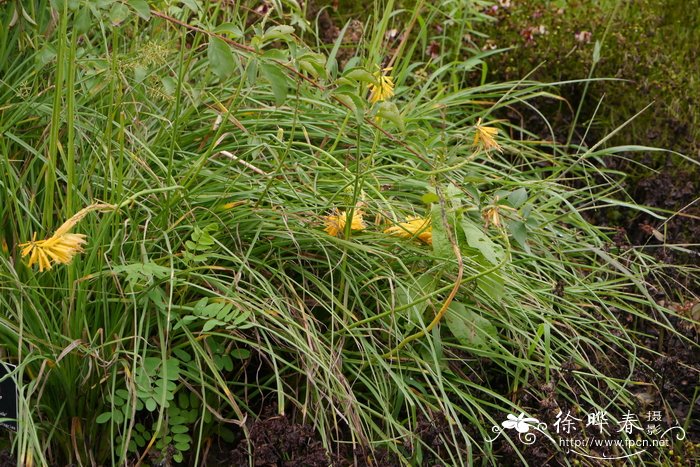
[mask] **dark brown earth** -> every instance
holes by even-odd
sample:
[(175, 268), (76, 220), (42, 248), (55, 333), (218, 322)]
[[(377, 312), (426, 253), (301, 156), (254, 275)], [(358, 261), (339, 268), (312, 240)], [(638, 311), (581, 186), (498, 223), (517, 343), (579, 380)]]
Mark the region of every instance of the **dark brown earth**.
[[(357, 448), (353, 450), (349, 447), (340, 452), (330, 453), (323, 447), (322, 442), (315, 429), (311, 425), (292, 422), (287, 415), (280, 415), (274, 405), (270, 405), (254, 420), (248, 426), (249, 438), (247, 441), (241, 429), (237, 434), (238, 438), (232, 449), (224, 443), (218, 442), (216, 448), (211, 450), (207, 461), (209, 465), (247, 465), (251, 458), (254, 466), (263, 467), (326, 467), (330, 465), (338, 467), (363, 466), (399, 467), (403, 465), (395, 455), (382, 448), (373, 450)], [(449, 438), (449, 426), (445, 416), (435, 413), (430, 421), (424, 416), (419, 416), (416, 433), (425, 445), (441, 456), (446, 453), (444, 440)], [(423, 466), (441, 465), (433, 452), (423, 453)], [(410, 446), (404, 446), (409, 454), (414, 449)]]
[(253, 460), (253, 466), (280, 466), (291, 467), (295, 466), (324, 467), (329, 465), (331, 460), (312, 426), (293, 423), (284, 415), (278, 415), (271, 406), (256, 420), (252, 424), (249, 429), (249, 440), (241, 439), (237, 447), (230, 451), (228, 459), (231, 465), (247, 465), (249, 458)]

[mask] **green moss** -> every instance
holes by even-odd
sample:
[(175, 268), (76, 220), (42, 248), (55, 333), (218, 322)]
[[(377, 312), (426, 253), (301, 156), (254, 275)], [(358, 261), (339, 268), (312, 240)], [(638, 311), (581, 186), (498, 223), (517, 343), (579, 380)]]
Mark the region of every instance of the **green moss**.
[[(599, 125), (610, 130), (620, 125), (651, 102), (651, 107), (610, 142), (616, 144), (650, 144), (697, 156), (700, 146), (700, 129), (698, 112), (695, 103), (700, 93), (700, 70), (697, 46), (700, 40), (700, 1), (663, 0), (617, 1), (600, 2), (591, 0), (578, 0), (567, 2), (512, 2), (508, 8), (499, 8), (495, 14), (498, 19), (487, 32), (499, 47), (514, 47), (510, 51), (492, 58), (490, 65), (491, 78), (495, 80), (522, 78), (537, 65), (546, 62), (532, 77), (544, 81), (558, 81), (586, 78), (591, 70), (595, 41), (601, 41), (601, 58), (593, 73), (593, 78), (615, 78), (619, 80), (597, 82), (591, 85), (583, 111), (584, 120), (592, 116), (599, 99), (603, 97), (603, 104), (597, 116)], [(582, 86), (564, 88), (564, 93), (575, 108), (581, 95)]]

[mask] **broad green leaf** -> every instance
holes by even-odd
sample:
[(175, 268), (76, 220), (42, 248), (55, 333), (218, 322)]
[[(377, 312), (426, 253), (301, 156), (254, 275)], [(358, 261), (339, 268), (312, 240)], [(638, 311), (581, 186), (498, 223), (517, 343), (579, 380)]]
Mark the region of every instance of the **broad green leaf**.
[(201, 311), (201, 313), (202, 317), (211, 318), (215, 318), (218, 314), (221, 309), (223, 304), (219, 303), (211, 303), (204, 307)]
[(124, 420), (124, 416), (121, 410), (115, 410), (111, 413), (111, 417), (112, 421), (116, 424), (122, 424)]
[[(251, 328), (253, 325), (249, 318), (252, 312), (248, 311), (240, 312), (235, 315), (235, 319), (228, 324), (227, 329), (238, 329), (242, 330)], [(228, 319), (231, 320), (231, 316), (229, 316)]]
[(180, 378), (180, 370), (179, 366), (180, 362), (175, 358), (168, 358), (165, 362), (165, 366), (161, 370), (161, 378), (164, 378), (170, 381), (174, 381)]
[(292, 10), (291, 15), (290, 24), (300, 26), (298, 27), (305, 33), (309, 28), (310, 24), (303, 14), (299, 14), (301, 10)]
[(209, 41), (208, 50), (208, 56), (210, 67), (220, 80), (224, 80), (232, 74), (235, 68), (235, 61), (231, 50), (227, 43), (220, 38), (211, 36)]
[(357, 81), (368, 83), (376, 84), (377, 81), (373, 74), (369, 72), (363, 68), (356, 68), (351, 70), (350, 70), (343, 74), (343, 77)]
[(460, 188), (459, 188), (452, 183), (449, 183), (444, 190), (444, 195), (448, 209), (450, 206), (455, 212), (459, 212), (462, 208), (464, 200), (464, 195)]
[(166, 76), (160, 79), (163, 86), (163, 91), (164, 91), (166, 95), (170, 96), (174, 95), (177, 88), (177, 83), (172, 77)]
[(155, 376), (157, 370), (161, 363), (161, 359), (157, 357), (148, 357), (143, 360), (143, 367), (147, 375)]
[(479, 314), (466, 308), (462, 303), (452, 301), (445, 315), (445, 321), (451, 332), (463, 346), (481, 349), (486, 349), (491, 347), (491, 340), (497, 338), (497, 330), (494, 324)]
[(226, 34), (233, 38), (238, 38), (243, 36), (243, 33), (240, 28), (236, 23), (228, 22), (218, 25), (213, 32)]
[(128, 18), (130, 12), (127, 6), (121, 3), (114, 3), (111, 8), (109, 13), (109, 17), (110, 21), (113, 25), (118, 25)]
[[(189, 406), (189, 394), (183, 391), (179, 391), (178, 394), (178, 405), (177, 403), (178, 408), (187, 409)], [(173, 420), (173, 416), (170, 421), (171, 424), (176, 424)]]
[(202, 329), (203, 332), (208, 332), (217, 327), (226, 324), (226, 323), (220, 321), (215, 319), (211, 319), (207, 321), (206, 321)]
[(353, 89), (346, 92), (335, 92), (333, 95), (337, 97), (340, 101), (347, 105), (355, 114), (356, 120), (359, 125), (363, 125), (362, 124), (364, 120), (365, 104), (365, 100), (358, 96), (356, 90)]
[(145, 79), (147, 76), (148, 71), (146, 67), (142, 65), (135, 65), (133, 69), (134, 73), (134, 81), (137, 83), (142, 83)]
[(173, 328), (175, 330), (176, 330), (198, 319), (200, 317), (191, 315), (187, 315), (182, 318), (177, 322)]
[(291, 40), (291, 36), (295, 31), (294, 27), (287, 25), (279, 25), (268, 28), (262, 36), (263, 42), (277, 40), (282, 39), (287, 40)]
[(149, 289), (146, 293), (146, 298), (154, 305), (155, 305), (158, 310), (163, 311), (167, 310), (167, 301), (168, 299), (163, 289), (159, 287)]
[(283, 62), (289, 59), (289, 51), (286, 49), (282, 49), (272, 48), (272, 49), (265, 51), (262, 55), (265, 59), (282, 61)]
[(231, 303), (221, 303), (220, 305), (219, 303), (219, 308), (215, 316), (218, 320), (226, 321), (230, 313), (233, 308), (233, 304)]
[[(189, 430), (188, 426), (182, 425), (175, 425), (170, 428), (170, 431), (174, 434), (183, 433), (187, 433)], [(170, 419), (170, 424), (175, 424), (176, 422), (174, 421), (175, 417), (174, 417)], [(177, 417), (183, 419), (184, 422), (184, 417)]]
[(41, 68), (57, 58), (57, 52), (53, 45), (47, 44), (39, 50), (39, 52), (35, 55), (35, 59), (37, 68)]
[(177, 433), (173, 435), (173, 440), (178, 443), (191, 443), (192, 439), (187, 433)]
[(188, 7), (191, 11), (195, 13), (198, 12), (200, 8), (196, 0), (181, 0), (181, 3)]
[[(179, 451), (186, 451), (190, 449), (190, 444), (188, 443), (177, 443), (173, 446)], [(173, 459), (175, 459), (175, 457), (177, 456), (173, 455)]]
[(252, 58), (248, 63), (245, 72), (247, 83), (251, 86), (255, 86), (258, 76), (258, 61)]
[(436, 256), (443, 258), (454, 258), (454, 253), (453, 248), (448, 238), (442, 218), (442, 206), (438, 203), (434, 203), (431, 208), (431, 217), (432, 235), (433, 251)]
[(312, 76), (316, 78), (321, 77), (326, 77), (325, 61), (325, 57), (320, 54), (307, 54), (302, 57), (298, 59), (299, 67), (308, 73)]
[(191, 361), (192, 359), (191, 355), (187, 352), (184, 350), (180, 348), (176, 348), (172, 350), (172, 352), (179, 360), (186, 363)]
[(528, 198), (528, 194), (526, 189), (522, 187), (510, 193), (507, 199), (510, 206), (517, 209), (526, 202)]
[(423, 275), (416, 280), (413, 284), (398, 285), (396, 291), (396, 306), (402, 308), (406, 306), (411, 305), (400, 313), (407, 315), (409, 322), (418, 325), (421, 323), (423, 314), (429, 303), (428, 299), (420, 302), (421, 303), (412, 304), (422, 297), (426, 296), (434, 290), (433, 276)]
[(525, 223), (521, 221), (512, 221), (507, 224), (509, 231), (514, 239), (520, 246), (522, 248), (529, 253), (531, 249), (527, 243), (527, 229)]
[(275, 99), (276, 106), (281, 106), (284, 102), (286, 100), (288, 88), (286, 75), (280, 70), (278, 66), (268, 63), (261, 63), (261, 69), (263, 74), (270, 83)]
[(156, 400), (151, 397), (149, 397), (145, 402), (145, 406), (148, 411), (151, 412), (155, 411), (157, 407), (157, 404)]
[(147, 441), (146, 440), (144, 437), (137, 434), (134, 434), (132, 439), (139, 448), (141, 448), (145, 446)]
[(461, 225), (463, 230), (468, 244), (471, 247), (476, 249), (493, 265), (500, 264), (504, 257), (504, 252), (502, 247), (494, 242), (477, 226), (470, 219), (462, 218)]
[(75, 17), (74, 24), (74, 28), (75, 32), (81, 34), (89, 31), (92, 25), (92, 16), (88, 7), (84, 5), (80, 10)]
[(244, 360), (250, 358), (251, 352), (247, 349), (233, 349), (230, 353), (231, 358), (242, 360)]
[(223, 357), (223, 366), (226, 371), (232, 371), (234, 367), (232, 358), (230, 356), (226, 355), (224, 356)]
[(97, 424), (103, 424), (107, 422), (112, 419), (112, 412), (105, 412), (97, 416), (96, 420), (95, 420)]
[(357, 83), (356, 81), (351, 80), (344, 77), (340, 77), (336, 79), (335, 83), (336, 85), (336, 89), (338, 89), (344, 87), (350, 86), (354, 89), (356, 89)]
[(340, 93), (334, 93), (334, 97), (335, 97), (347, 107), (354, 111), (356, 110), (356, 106), (353, 100), (350, 96), (351, 95)]
[(193, 308), (193, 312), (198, 315), (199, 315), (203, 314), (203, 310), (205, 309), (208, 304), (208, 298), (204, 297), (197, 301)]
[(499, 272), (492, 272), (477, 278), (477, 286), (495, 302), (499, 302), (505, 297), (505, 282), (502, 276)]
[(216, 432), (225, 442), (229, 443), (233, 443), (235, 439), (235, 435), (233, 431), (222, 425), (218, 425)]
[(430, 192), (425, 194), (421, 197), (421, 201), (425, 204), (438, 203), (439, 201), (439, 197), (434, 193)]
[(462, 185), (462, 189), (471, 197), (471, 202), (474, 203), (478, 203), (480, 199), (480, 193), (478, 189), (473, 184), (469, 183), (466, 183)]
[(129, 5), (134, 9), (138, 16), (145, 20), (149, 20), (151, 16), (150, 8), (146, 0), (128, 0)]
[(395, 103), (390, 101), (383, 101), (378, 105), (378, 109), (376, 115), (378, 118), (382, 118), (390, 121), (396, 125), (400, 129), (398, 130), (404, 131), (404, 124), (403, 119)]
[(120, 397), (116, 394), (114, 394), (111, 398), (111, 402), (116, 406), (120, 406), (124, 405), (125, 401), (125, 399)]
[(456, 186), (453, 183), (449, 183), (446, 188), (445, 191), (446, 198), (452, 201), (458, 200), (461, 207), (461, 202), (463, 194), (460, 188)]

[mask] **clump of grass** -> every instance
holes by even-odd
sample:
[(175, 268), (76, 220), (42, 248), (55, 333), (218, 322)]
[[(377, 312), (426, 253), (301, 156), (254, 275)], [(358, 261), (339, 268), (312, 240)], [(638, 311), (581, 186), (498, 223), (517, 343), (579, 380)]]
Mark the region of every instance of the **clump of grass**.
[[(435, 462), (456, 465), (502, 460), (503, 451), (486, 442), (507, 411), (552, 418), (557, 409), (606, 404), (618, 413), (633, 405), (630, 388), (639, 345), (634, 334), (619, 322), (621, 315), (653, 323), (671, 334), (668, 317), (691, 321), (661, 306), (648, 292), (646, 277), (664, 270), (639, 249), (612, 250), (608, 233), (587, 223), (581, 212), (607, 202), (611, 186), (585, 184), (604, 171), (595, 164), (602, 151), (571, 153), (567, 147), (552, 147), (556, 157), (532, 143), (510, 137), (527, 130), (490, 117), (499, 109), (546, 94), (545, 87), (530, 81), (466, 86), (460, 67), (418, 63), (409, 52), (396, 54), (391, 76), (395, 95), (373, 103), (366, 85), (383, 86), (373, 74), (382, 61), (385, 30), (400, 23), (389, 2), (355, 57), (342, 71), (334, 64), (334, 51), (317, 51), (296, 38), (285, 9), (249, 23), (242, 12), (200, 2), (145, 12), (140, 2), (105, 4), (105, 8), (61, 5), (55, 32), (46, 2), (37, 1), (24, 9), (31, 18), (9, 26), (15, 10), (3, 7), (0, 55), (14, 58), (2, 62), (0, 159), (3, 169), (0, 212), (7, 249), (0, 254), (1, 346), (6, 359), (18, 364), (21, 404), (18, 433), (12, 437), (12, 451), (22, 463), (201, 462), (217, 442), (246, 444), (251, 420), (269, 407), (314, 429), (331, 459), (383, 452), (403, 463)], [(86, 216), (80, 223), (84, 253), (41, 273), (23, 263), (19, 244), (36, 232), (49, 237), (54, 225), (96, 201), (119, 207), (99, 218)], [(546, 409), (514, 396), (524, 392), (539, 398), (549, 387), (552, 404)], [(169, 57), (126, 67), (154, 45)], [(425, 420), (445, 421), (431, 441), (424, 433)], [(148, 87), (159, 82), (167, 99), (153, 99)], [(628, 362), (629, 375), (609, 372), (622, 361)], [(424, 31), (404, 47), (411, 52), (428, 32)], [(425, 227), (414, 220), (430, 219), (430, 242)]]

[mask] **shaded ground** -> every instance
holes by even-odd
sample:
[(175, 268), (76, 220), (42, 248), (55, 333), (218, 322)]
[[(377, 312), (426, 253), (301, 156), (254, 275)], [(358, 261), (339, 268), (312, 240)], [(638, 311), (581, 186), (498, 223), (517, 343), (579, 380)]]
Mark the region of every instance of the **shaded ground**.
[[(696, 350), (700, 342), (700, 328), (673, 316), (667, 324), (683, 336), (685, 340), (648, 320), (640, 320), (624, 311), (617, 311), (617, 320), (638, 336), (637, 342), (644, 350), (637, 355), (637, 362), (629, 362), (621, 352), (599, 357), (591, 350), (592, 364), (607, 376), (629, 381), (635, 386), (636, 414), (641, 421), (648, 411), (663, 408), (663, 424), (668, 427), (686, 423), (686, 440), (677, 445), (672, 465), (693, 465), (700, 462), (700, 403), (697, 392), (700, 385), (700, 355)], [(634, 175), (621, 184), (637, 203), (673, 212), (683, 209), (682, 215), (672, 216), (663, 224), (656, 218), (632, 209), (595, 210), (584, 213), (590, 223), (616, 230), (609, 246), (610, 251), (619, 251), (634, 247), (645, 247), (645, 251), (662, 263), (678, 265), (685, 264), (698, 265), (698, 254), (687, 247), (684, 251), (664, 246), (664, 243), (682, 245), (696, 243), (700, 235), (700, 203), (686, 207), (700, 196), (700, 179), (691, 171), (679, 171), (679, 157), (648, 152), (621, 155), (603, 158), (607, 168)], [(675, 282), (660, 282), (658, 277), (647, 277), (648, 292), (657, 302), (670, 308), (685, 317), (700, 318), (699, 284), (696, 276), (668, 269), (668, 278)], [(592, 404), (585, 400), (572, 404), (555, 398), (553, 388), (560, 384), (574, 385), (570, 372), (564, 371), (555, 374), (550, 383), (523, 389), (517, 396), (518, 405), (530, 409), (532, 413), (549, 414), (541, 419), (551, 428), (558, 412), (574, 411), (576, 406), (589, 408)], [(541, 101), (534, 105), (547, 116), (556, 133), (552, 135), (540, 116), (523, 106), (501, 116), (532, 131), (543, 141), (565, 143), (573, 114), (562, 111), (558, 103)], [(564, 465), (564, 456), (547, 443), (537, 443), (523, 452), (531, 465)], [(589, 147), (601, 137), (596, 132), (588, 133), (584, 142), (585, 127), (574, 132), (573, 143)], [(500, 452), (506, 459), (514, 455), (513, 446), (501, 440)], [(576, 88), (565, 88), (571, 100), (576, 103)], [(666, 322), (664, 317), (653, 316), (660, 323)], [(610, 400), (618, 396), (607, 390)], [(598, 400), (598, 404), (605, 406), (608, 400)], [(600, 387), (601, 393), (606, 393), (606, 387)], [(603, 455), (593, 450), (590, 455)], [(643, 460), (653, 463), (653, 457)], [(569, 371), (580, 370), (572, 366)]]
[[(403, 465), (396, 456), (383, 448), (372, 450), (359, 448), (353, 449), (349, 439), (340, 447), (338, 452), (330, 453), (324, 448), (320, 437), (313, 426), (294, 422), (286, 415), (279, 415), (275, 404), (264, 407), (260, 416), (249, 423), (249, 441), (244, 438), (242, 430), (239, 431), (237, 440), (232, 446), (219, 441), (207, 460), (210, 465), (247, 465), (250, 458), (254, 466), (263, 467), (324, 467), (331, 465), (339, 467), (366, 466), (398, 467)], [(444, 454), (445, 439), (449, 437), (449, 428), (447, 420), (440, 414), (436, 414), (432, 421), (420, 416), (416, 433), (423, 442), (438, 454)], [(423, 465), (440, 465), (434, 454), (429, 452), (423, 454)], [(407, 452), (412, 452), (411, 446), (404, 446)]]

